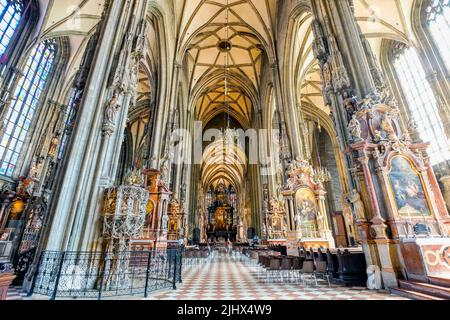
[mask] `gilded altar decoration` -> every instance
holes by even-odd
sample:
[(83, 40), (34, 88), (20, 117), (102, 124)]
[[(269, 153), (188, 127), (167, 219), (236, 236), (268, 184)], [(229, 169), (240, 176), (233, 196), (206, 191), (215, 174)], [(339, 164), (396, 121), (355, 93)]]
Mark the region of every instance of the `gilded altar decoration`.
[(264, 231), (265, 231), (265, 235), (269, 240), (274, 239), (286, 239), (287, 234), (286, 233), (286, 217), (284, 205), (284, 201), (281, 196), (277, 198), (275, 196), (269, 200), (268, 210), (266, 214), (266, 221), (263, 227)]
[(226, 218), (227, 212), (224, 207), (220, 207), (216, 209), (215, 214), (215, 230), (226, 230)]
[(396, 204), (397, 204), (398, 212), (402, 217), (419, 216), (428, 216), (431, 214), (426, 194), (424, 189), (422, 180), (418, 174), (413, 168), (410, 162), (406, 158), (400, 156), (394, 157), (391, 162), (391, 169), (389, 175)]
[(181, 239), (185, 237), (185, 232), (187, 227), (186, 225), (184, 209), (181, 201), (177, 199), (176, 194), (174, 194), (173, 197), (168, 206), (168, 210), (167, 221), (163, 221), (163, 225), (167, 224), (167, 228), (168, 234), (167, 236), (169, 240), (176, 240)]

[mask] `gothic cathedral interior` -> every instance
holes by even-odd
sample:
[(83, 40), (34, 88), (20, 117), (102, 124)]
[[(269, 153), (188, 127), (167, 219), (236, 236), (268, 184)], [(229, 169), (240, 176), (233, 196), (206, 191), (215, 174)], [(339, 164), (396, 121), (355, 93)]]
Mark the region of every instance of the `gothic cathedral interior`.
[[(450, 299), (450, 0), (0, 0), (0, 300), (77, 298), (90, 299), (133, 297), (137, 299), (308, 299), (315, 295), (325, 299)], [(207, 282), (218, 286), (215, 290), (198, 292), (198, 285)], [(222, 287), (224, 280), (234, 284), (231, 292)]]

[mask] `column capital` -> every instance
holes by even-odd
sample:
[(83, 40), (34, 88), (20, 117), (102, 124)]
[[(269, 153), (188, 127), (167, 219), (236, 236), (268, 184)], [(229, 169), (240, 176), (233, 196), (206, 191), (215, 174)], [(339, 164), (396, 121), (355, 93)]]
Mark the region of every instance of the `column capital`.
[(359, 157), (358, 156), (358, 160), (361, 164), (365, 165), (368, 165), (369, 164), (369, 160), (370, 160), (367, 154), (363, 155)]

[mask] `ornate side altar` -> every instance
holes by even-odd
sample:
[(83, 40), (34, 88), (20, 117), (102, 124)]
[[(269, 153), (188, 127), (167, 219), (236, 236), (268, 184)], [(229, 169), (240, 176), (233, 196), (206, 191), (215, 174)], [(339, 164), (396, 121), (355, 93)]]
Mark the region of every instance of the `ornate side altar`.
[(168, 224), (168, 240), (177, 240), (185, 238), (187, 227), (187, 223), (186, 219), (187, 217), (184, 212), (184, 209), (182, 204), (179, 200), (174, 197), (169, 204), (168, 209), (168, 215), (169, 219)]
[(288, 211), (288, 223), (290, 231), (288, 234), (289, 241), (299, 241), (302, 246), (309, 247), (335, 247), (334, 239), (330, 227), (325, 204), (326, 196), (326, 192), (322, 183), (315, 178), (315, 172), (313, 167), (305, 160), (294, 160), (289, 169), (288, 175), (289, 177), (286, 185), (282, 191), (285, 201), (285, 205)]
[[(398, 276), (401, 272), (406, 275), (408, 268), (404, 261), (408, 259), (409, 252), (406, 248), (411, 245), (410, 238), (414, 242), (421, 238), (433, 237), (433, 238), (448, 237), (450, 221), (445, 203), (426, 151), (430, 144), (420, 140), (415, 123), (410, 121), (408, 131), (402, 131), (399, 121), (399, 112), (397, 108), (381, 103), (374, 103), (366, 99), (359, 106), (358, 111), (353, 114), (349, 127), (353, 142), (349, 151), (357, 164), (353, 171), (362, 186), (361, 196), (368, 207), (368, 212), (359, 206), (354, 208), (357, 215), (357, 224), (361, 237), (368, 246), (377, 246), (373, 250), (377, 250), (383, 258), (380, 262), (383, 278), (387, 285), (396, 285)], [(448, 243), (445, 238), (441, 238), (443, 244)], [(400, 245), (406, 241), (408, 246)]]
[(273, 198), (269, 201), (268, 210), (266, 216), (264, 228), (264, 233), (266, 234), (268, 243), (275, 244), (283, 244), (286, 242), (287, 232), (287, 221), (285, 209), (284, 204), (284, 199), (279, 199)]

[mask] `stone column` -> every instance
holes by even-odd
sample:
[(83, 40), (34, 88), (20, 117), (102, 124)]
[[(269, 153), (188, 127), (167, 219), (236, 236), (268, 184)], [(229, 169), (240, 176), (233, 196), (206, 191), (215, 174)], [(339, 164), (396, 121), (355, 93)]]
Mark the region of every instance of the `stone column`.
[[(359, 106), (355, 103), (365, 98), (373, 104), (381, 103), (379, 90), (384, 88), (382, 76), (369, 45), (361, 31), (354, 16), (350, 1), (334, 0), (310, 0), (312, 10), (314, 18), (313, 27), (315, 38), (313, 46), (315, 55), (320, 63), (322, 74), (325, 102), (331, 106), (341, 152), (348, 153), (345, 162), (350, 184), (351, 196), (353, 200), (353, 214), (359, 228), (363, 248), (368, 264), (379, 264), (383, 269), (383, 278), (385, 286), (396, 285), (396, 277), (392, 265), (390, 243), (385, 231), (387, 227), (378, 203), (380, 195), (375, 192), (380, 188), (375, 188), (369, 165), (370, 159), (365, 155), (364, 142), (356, 144), (348, 129), (349, 123)], [(364, 208), (357, 193), (363, 194), (364, 189), (368, 192), (367, 206), (370, 210), (370, 222), (365, 221), (363, 214)], [(365, 188), (361, 188), (357, 180), (352, 175), (351, 169), (359, 162), (361, 166)], [(375, 240), (371, 237), (370, 228), (376, 232)], [(350, 146), (356, 146), (357, 150), (350, 150)]]
[(284, 99), (279, 74), (279, 68), (278, 64), (271, 64), (272, 73), (272, 77), (274, 84), (274, 91), (276, 98), (277, 104), (279, 105), (280, 119), (283, 130), (287, 130), (290, 132), (284, 132), (284, 134), (288, 134), (289, 137), (294, 137), (290, 139), (291, 151), (293, 159), (300, 158), (303, 154), (303, 149), (301, 143), (300, 144), (302, 135), (299, 128), (299, 122), (297, 118), (296, 106), (291, 101), (287, 101), (288, 99)]
[(46, 241), (46, 250), (85, 250), (89, 249), (84, 239), (85, 235), (92, 232), (92, 226), (98, 226), (95, 217), (99, 217), (99, 212), (91, 211), (86, 208), (94, 209), (91, 204), (99, 201), (97, 189), (100, 181), (96, 175), (97, 166), (101, 161), (101, 146), (103, 122), (105, 111), (105, 98), (109, 79), (118, 47), (124, 35), (117, 31), (121, 29), (125, 20), (129, 19), (130, 1), (120, 0), (106, 2), (100, 35), (95, 55), (86, 85), (86, 89), (76, 117), (83, 121), (77, 121), (72, 133), (62, 170), (59, 176), (59, 183), (51, 205), (50, 213), (53, 217), (49, 226)]

